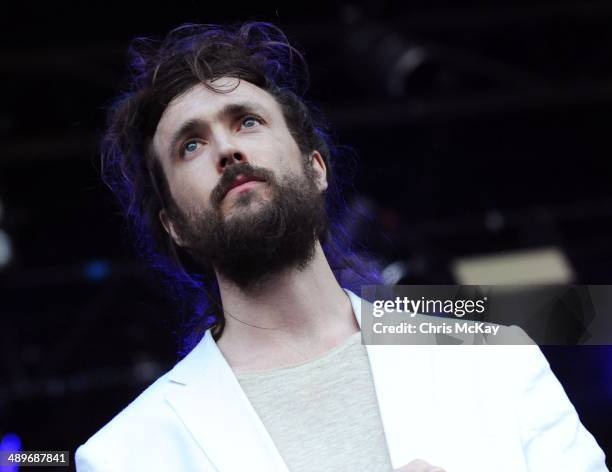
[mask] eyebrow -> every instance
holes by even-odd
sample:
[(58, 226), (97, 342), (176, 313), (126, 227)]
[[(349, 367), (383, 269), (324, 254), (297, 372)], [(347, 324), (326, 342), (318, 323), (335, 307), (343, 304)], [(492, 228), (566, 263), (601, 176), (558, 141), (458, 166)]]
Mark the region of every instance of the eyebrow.
[[(258, 104), (254, 102), (247, 102), (233, 103), (229, 104), (224, 107), (215, 115), (215, 119), (221, 120), (251, 113), (267, 116), (267, 112)], [(185, 137), (194, 133), (199, 129), (208, 127), (208, 123), (204, 120), (198, 118), (194, 118), (187, 121), (181, 125), (179, 129), (172, 134), (168, 151), (169, 156), (173, 157), (173, 153), (176, 147)]]

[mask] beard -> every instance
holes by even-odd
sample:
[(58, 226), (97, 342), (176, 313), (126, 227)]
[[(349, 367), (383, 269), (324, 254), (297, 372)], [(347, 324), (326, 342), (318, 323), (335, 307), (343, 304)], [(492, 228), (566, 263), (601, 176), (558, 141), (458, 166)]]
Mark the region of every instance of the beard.
[[(253, 291), (271, 277), (291, 268), (302, 270), (313, 258), (317, 240), (326, 236), (328, 221), (324, 197), (315, 185), (315, 174), (310, 166), (304, 165), (304, 175), (288, 175), (281, 181), (269, 170), (245, 163), (234, 165), (225, 170), (221, 179), (211, 194), (211, 207), (185, 215), (173, 201), (169, 212), (185, 250), (197, 269), (205, 273), (214, 269), (245, 291)], [(229, 216), (224, 217), (221, 208), (222, 201), (232, 183), (239, 174), (263, 181), (267, 189), (253, 189), (235, 196)], [(262, 197), (262, 190), (268, 191), (268, 198)]]

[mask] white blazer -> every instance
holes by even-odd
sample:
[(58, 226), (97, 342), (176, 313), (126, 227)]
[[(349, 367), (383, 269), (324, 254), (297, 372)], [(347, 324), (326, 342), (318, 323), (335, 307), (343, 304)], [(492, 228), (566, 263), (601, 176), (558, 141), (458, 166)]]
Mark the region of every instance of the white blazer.
[[(575, 410), (539, 348), (534, 345), (512, 346), (449, 346), (408, 345), (404, 346), (366, 346), (392, 466), (398, 468), (417, 458), (444, 468), (449, 472), (596, 472), (607, 471), (604, 454), (593, 437), (582, 425)], [(76, 451), (76, 467), (79, 472), (100, 471), (174, 471), (263, 472), (288, 471), (287, 467), (209, 331), (196, 347), (171, 370), (161, 377)], [(363, 300), (347, 290), (357, 321), (361, 325), (360, 306)]]

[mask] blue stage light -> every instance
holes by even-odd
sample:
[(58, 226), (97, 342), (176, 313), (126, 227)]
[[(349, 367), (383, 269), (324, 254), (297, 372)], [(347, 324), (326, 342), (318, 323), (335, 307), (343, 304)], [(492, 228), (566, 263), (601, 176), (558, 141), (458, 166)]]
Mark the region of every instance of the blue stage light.
[(94, 281), (98, 281), (108, 277), (111, 271), (111, 267), (109, 263), (105, 261), (101, 260), (95, 260), (87, 263), (84, 268), (84, 276), (88, 279)]
[[(21, 452), (21, 445), (22, 445), (20, 437), (14, 433), (6, 433), (0, 440), (0, 452), (4, 452), (15, 453)], [(1, 467), (2, 471), (9, 472), (18, 472), (18, 466), (14, 465)]]

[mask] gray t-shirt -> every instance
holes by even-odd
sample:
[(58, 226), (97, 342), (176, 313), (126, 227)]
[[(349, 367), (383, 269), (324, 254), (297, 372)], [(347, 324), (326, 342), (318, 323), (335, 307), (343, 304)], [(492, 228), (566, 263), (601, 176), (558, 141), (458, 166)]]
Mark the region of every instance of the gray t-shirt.
[(361, 343), (361, 334), (357, 332), (344, 342), (323, 355), (308, 362), (270, 371), (239, 373), (237, 378), (291, 472), (334, 472), (349, 471), (390, 472), (392, 468), (385, 439), (366, 349)]

